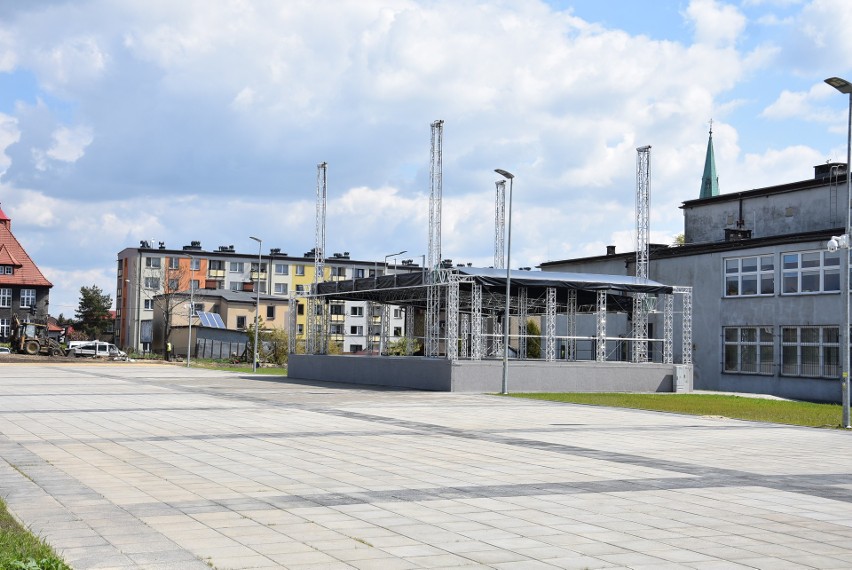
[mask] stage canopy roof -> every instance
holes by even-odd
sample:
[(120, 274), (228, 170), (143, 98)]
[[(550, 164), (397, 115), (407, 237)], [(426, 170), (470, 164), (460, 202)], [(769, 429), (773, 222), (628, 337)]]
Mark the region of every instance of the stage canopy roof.
[[(596, 302), (596, 293), (603, 290), (608, 293), (608, 310), (630, 310), (632, 298), (627, 298), (631, 293), (672, 294), (672, 287), (653, 281), (632, 276), (516, 270), (511, 270), (511, 296), (517, 296), (519, 287), (526, 287), (528, 298), (533, 306), (539, 304), (536, 300), (544, 298), (547, 288), (556, 288), (558, 303), (564, 303), (567, 297), (560, 292), (576, 291), (578, 306), (594, 306)], [(319, 283), (318, 296), (331, 299), (425, 306), (427, 297), (426, 274), (423, 270), (375, 277)], [(483, 307), (491, 307), (504, 304), (506, 284), (506, 269), (464, 267), (460, 266), (442, 270), (441, 281), (458, 280), (460, 284), (460, 304), (463, 308), (469, 301), (471, 284), (476, 283), (483, 287)]]

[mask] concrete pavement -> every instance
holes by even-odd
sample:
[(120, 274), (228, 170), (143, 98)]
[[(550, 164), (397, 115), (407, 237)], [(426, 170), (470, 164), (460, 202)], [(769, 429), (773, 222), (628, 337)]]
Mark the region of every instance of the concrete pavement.
[(14, 514), (55, 547), (76, 568), (288, 568), (292, 569), (537, 568), (851, 568), (852, 556), (852, 435), (845, 432), (471, 395), (341, 387), (170, 366), (121, 363), (102, 365), (0, 365), (0, 491)]

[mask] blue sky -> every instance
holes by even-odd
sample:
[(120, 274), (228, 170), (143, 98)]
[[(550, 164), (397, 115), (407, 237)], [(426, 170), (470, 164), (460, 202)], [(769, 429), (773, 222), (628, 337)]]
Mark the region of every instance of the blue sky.
[(847, 100), (822, 82), (828, 76), (852, 77), (852, 4), (845, 0), (635, 1), (366, 0), (310, 3), (272, 2), (79, 0), (0, 4), (0, 205), (13, 220), (13, 231), (53, 284), (51, 312), (73, 314), (81, 286), (95, 283), (114, 295), (116, 252), (148, 238), (176, 248), (198, 239), (209, 250), (228, 243), (253, 252), (249, 235), (260, 235), (267, 246), (298, 255), (313, 248), (316, 163), (329, 162), (327, 252), (350, 251), (356, 258), (374, 260), (404, 248), (414, 258), (426, 252), (430, 122), (445, 119), (443, 257), (486, 266), (492, 263), (494, 167), (515, 173), (512, 265), (533, 266), (544, 261), (604, 253), (606, 244), (633, 250), (636, 146), (651, 144), (652, 242), (669, 243), (682, 229), (681, 202), (698, 196), (711, 117), (722, 193), (808, 179), (815, 163), (845, 159)]

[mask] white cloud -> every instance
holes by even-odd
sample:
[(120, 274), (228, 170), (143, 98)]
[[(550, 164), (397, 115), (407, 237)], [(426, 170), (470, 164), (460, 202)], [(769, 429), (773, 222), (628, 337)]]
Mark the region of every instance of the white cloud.
[(55, 160), (66, 162), (74, 162), (80, 159), (84, 155), (86, 147), (90, 145), (93, 140), (93, 134), (90, 128), (83, 126), (71, 129), (63, 126), (52, 133), (53, 145), (46, 151), (46, 155)]
[(779, 95), (778, 99), (763, 110), (761, 116), (772, 119), (798, 118), (804, 120), (822, 122), (836, 122), (835, 114), (823, 104), (836, 93), (834, 89), (823, 82), (814, 85), (806, 92), (793, 92), (785, 90)]
[(695, 27), (695, 35), (697, 43), (721, 47), (732, 47), (746, 28), (746, 18), (735, 6), (718, 2), (714, 0), (692, 0), (686, 10), (686, 15), (692, 22)]

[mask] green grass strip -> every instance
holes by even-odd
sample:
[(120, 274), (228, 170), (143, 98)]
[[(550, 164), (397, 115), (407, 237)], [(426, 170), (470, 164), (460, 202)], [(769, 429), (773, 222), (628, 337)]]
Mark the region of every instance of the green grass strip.
[(835, 404), (826, 404), (726, 395), (694, 394), (645, 394), (623, 393), (514, 393), (509, 396), (560, 402), (669, 412), (703, 416), (719, 416), (735, 419), (814, 427), (841, 428), (842, 416), (842, 406)]
[(20, 525), (16, 519), (8, 512), (5, 502), (0, 499), (0, 570), (70, 570), (69, 566), (54, 552), (50, 546)]

